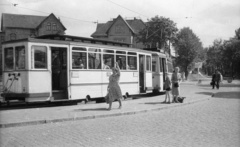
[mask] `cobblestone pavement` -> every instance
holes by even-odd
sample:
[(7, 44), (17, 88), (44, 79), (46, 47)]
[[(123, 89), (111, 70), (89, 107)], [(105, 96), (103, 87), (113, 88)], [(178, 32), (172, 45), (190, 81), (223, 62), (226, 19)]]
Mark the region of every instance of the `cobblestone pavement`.
[(160, 111), (151, 111), (146, 113), (142, 113), (134, 115), (127, 115), (115, 117), (111, 117), (77, 121), (69, 121), (65, 122), (30, 126), (7, 128), (0, 129), (1, 141), (0, 147), (17, 147), (21, 146), (28, 147), (36, 146), (43, 147), (50, 147), (54, 146), (61, 147), (67, 146), (72, 147), (124, 147), (122, 146), (131, 147), (205, 147), (240, 147), (240, 88), (233, 86), (226, 86), (219, 89), (215, 95), (210, 100), (174, 108), (170, 109), (164, 109)]

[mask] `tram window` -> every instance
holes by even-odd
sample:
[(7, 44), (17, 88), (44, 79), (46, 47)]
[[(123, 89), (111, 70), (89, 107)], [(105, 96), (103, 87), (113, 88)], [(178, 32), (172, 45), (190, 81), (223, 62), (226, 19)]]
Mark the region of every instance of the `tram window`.
[(116, 55), (116, 60), (118, 63), (120, 69), (122, 70), (126, 70), (126, 56), (122, 55)]
[(103, 54), (103, 64), (102, 68), (105, 69), (112, 69), (110, 68), (114, 67), (114, 54)]
[(25, 47), (23, 46), (18, 46), (20, 47), (16, 47), (15, 50), (15, 61), (16, 63), (15, 62), (16, 68), (17, 69), (25, 69)]
[(159, 60), (160, 72), (163, 72), (163, 65), (164, 67), (162, 60), (162, 58), (159, 58)]
[(88, 54), (85, 52), (72, 52), (72, 68), (75, 69), (86, 69), (87, 57), (86, 55)]
[(104, 49), (103, 52), (104, 53), (114, 53), (114, 50), (108, 50)]
[(86, 51), (88, 49), (81, 47), (73, 47), (72, 50), (79, 51)]
[(151, 71), (151, 58), (152, 57), (148, 56), (146, 58), (146, 69), (147, 71)]
[(5, 65), (4, 63), (4, 69), (7, 70), (13, 70), (14, 64), (13, 59), (14, 61), (13, 54), (13, 48), (12, 47), (10, 48), (5, 48), (4, 51), (4, 61)]
[(101, 51), (100, 49), (90, 48), (89, 47), (88, 58), (88, 68), (91, 69), (101, 69)]
[(136, 53), (132, 52), (128, 52), (128, 55), (138, 55)]
[(152, 70), (153, 72), (157, 72), (156, 65), (156, 58), (154, 56), (152, 59)]
[(135, 56), (128, 56), (127, 59), (127, 64), (128, 62), (127, 69), (132, 70), (137, 70), (137, 57)]
[(43, 46), (32, 46), (32, 68), (35, 69), (47, 69), (47, 47)]

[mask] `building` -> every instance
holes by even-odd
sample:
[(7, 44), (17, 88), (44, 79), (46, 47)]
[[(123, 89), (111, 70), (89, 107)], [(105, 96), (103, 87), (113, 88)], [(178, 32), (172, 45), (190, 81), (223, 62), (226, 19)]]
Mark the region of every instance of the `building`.
[(132, 44), (132, 47), (139, 48), (144, 48), (144, 47), (142, 43), (138, 43), (136, 39), (139, 32), (146, 27), (145, 23), (140, 19), (135, 18), (130, 20), (126, 20), (124, 19), (119, 15), (118, 17), (112, 20), (105, 23), (98, 23), (97, 26), (96, 31), (90, 36), (96, 39), (101, 39), (115, 41), (128, 43)]
[(1, 27), (1, 40), (0, 44), (3, 41), (7, 41), (12, 40), (38, 36), (49, 34), (64, 34), (66, 29), (59, 19), (57, 18), (56, 17), (53, 13), (48, 16), (40, 16), (26, 15), (10, 14), (4, 13), (2, 14)]
[[(4, 13), (3, 12), (1, 21), (0, 42), (0, 50), (1, 48), (2, 42), (12, 40), (21, 39), (30, 37), (34, 37), (43, 35), (52, 34), (65, 34), (66, 29), (59, 19), (57, 18), (56, 17), (53, 13), (48, 16), (40, 16), (28, 15), (10, 14)], [(2, 54), (1, 50), (0, 54)]]

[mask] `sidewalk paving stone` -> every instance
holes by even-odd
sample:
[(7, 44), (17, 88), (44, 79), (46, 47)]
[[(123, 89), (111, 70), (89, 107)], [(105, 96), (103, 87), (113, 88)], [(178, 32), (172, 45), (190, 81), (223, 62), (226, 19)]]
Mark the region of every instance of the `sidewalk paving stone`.
[(145, 96), (140, 97), (136, 99), (126, 100), (125, 99), (122, 103), (123, 106), (122, 109), (118, 109), (118, 102), (114, 102), (112, 106), (112, 110), (107, 112), (108, 104), (104, 103), (79, 104), (77, 105), (49, 107), (34, 108), (20, 109), (0, 110), (0, 128), (33, 125), (59, 122), (68, 121), (72, 121), (88, 119), (93, 119), (105, 117), (119, 116), (124, 115), (129, 115), (148, 112), (151, 111), (155, 111), (159, 110), (172, 108), (203, 101), (207, 100), (212, 97), (213, 92), (209, 84), (209, 87), (202, 87), (195, 83), (197, 82), (188, 82), (191, 84), (182, 84), (181, 89), (181, 96), (187, 97), (183, 103), (179, 103), (163, 104), (164, 98), (165, 100), (165, 95)]

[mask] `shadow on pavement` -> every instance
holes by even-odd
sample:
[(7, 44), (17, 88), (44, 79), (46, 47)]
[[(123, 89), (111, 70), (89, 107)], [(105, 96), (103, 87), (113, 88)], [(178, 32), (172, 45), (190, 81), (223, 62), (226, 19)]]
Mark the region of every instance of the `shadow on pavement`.
[(240, 99), (240, 92), (236, 91), (232, 91), (234, 92), (219, 92), (215, 94), (213, 98), (220, 98), (235, 99)]
[(214, 93), (210, 92), (196, 92), (196, 94), (208, 95), (212, 95)]
[(159, 102), (147, 102), (143, 104), (149, 104), (153, 105), (160, 104), (167, 104), (169, 103)]
[(76, 109), (73, 111), (108, 111), (108, 109), (106, 108), (94, 108), (90, 109), (89, 108), (85, 109)]

